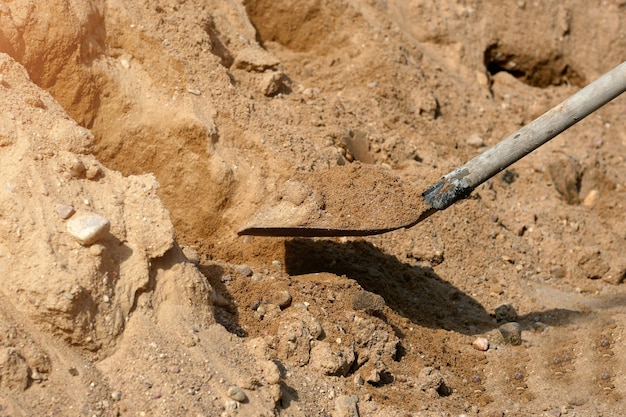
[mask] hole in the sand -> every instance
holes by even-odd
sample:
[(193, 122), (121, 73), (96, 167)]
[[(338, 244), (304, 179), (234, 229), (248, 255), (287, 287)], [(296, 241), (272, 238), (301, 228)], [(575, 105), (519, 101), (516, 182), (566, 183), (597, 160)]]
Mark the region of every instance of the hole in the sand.
[(495, 43), (488, 46), (484, 53), (484, 63), (487, 70), (491, 75), (504, 71), (512, 75), (516, 78), (525, 83), (534, 87), (544, 88), (550, 86), (555, 86), (563, 84), (569, 84), (579, 86), (583, 86), (585, 82), (584, 78), (567, 62), (561, 54), (555, 52), (546, 57), (537, 57), (526, 54), (515, 47)]

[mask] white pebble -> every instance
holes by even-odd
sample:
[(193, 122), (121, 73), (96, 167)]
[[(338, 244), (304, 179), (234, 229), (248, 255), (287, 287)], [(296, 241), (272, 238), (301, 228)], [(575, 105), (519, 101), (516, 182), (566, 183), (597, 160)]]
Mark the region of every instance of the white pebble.
[(583, 201), (583, 205), (587, 207), (590, 207), (594, 205), (598, 199), (599, 195), (599, 191), (595, 189), (592, 189), (587, 195), (584, 199)]
[(67, 222), (67, 232), (79, 241), (82, 245), (90, 245), (103, 237), (110, 230), (110, 223), (108, 219), (102, 216), (95, 214), (90, 214), (72, 218), (72, 219)]
[(190, 87), (185, 90), (189, 93), (190, 93), (197, 96), (201, 95), (201, 91), (199, 89), (191, 87)]
[(472, 346), (477, 350), (483, 351), (487, 351), (489, 348), (489, 340), (483, 337), (479, 337), (473, 341)]

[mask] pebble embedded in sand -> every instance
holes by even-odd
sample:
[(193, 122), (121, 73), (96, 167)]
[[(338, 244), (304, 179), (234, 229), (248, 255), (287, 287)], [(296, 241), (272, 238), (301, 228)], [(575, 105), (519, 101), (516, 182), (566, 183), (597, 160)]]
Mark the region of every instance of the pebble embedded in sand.
[(57, 213), (61, 218), (65, 220), (69, 218), (73, 215), (75, 211), (73, 207), (69, 205), (59, 204), (56, 208)]
[(259, 82), (259, 87), (262, 93), (266, 96), (271, 96), (279, 92), (279, 91), (282, 86), (282, 81), (283, 77), (281, 73), (272, 71), (264, 74)]
[(247, 398), (246, 394), (245, 393), (240, 387), (236, 386), (231, 386), (228, 390), (228, 397), (238, 402), (244, 402)]
[(90, 246), (89, 251), (93, 256), (101, 256), (103, 253), (105, 249), (103, 245), (97, 244), (95, 244)]
[(520, 345), (522, 341), (521, 334), (521, 327), (519, 323), (515, 322), (506, 323), (499, 327), (499, 330), (505, 342), (505, 343), (513, 345)]
[(586, 196), (583, 201), (583, 205), (587, 207), (590, 207), (594, 205), (598, 199), (599, 195), (599, 191), (595, 189), (592, 189)]
[(476, 134), (472, 134), (465, 140), (468, 145), (475, 148), (479, 148), (483, 146), (484, 142), (483, 138)]
[(271, 302), (279, 306), (281, 310), (282, 310), (290, 306), (292, 301), (292, 297), (289, 291), (285, 290), (282, 290), (277, 292), (273, 294), (271, 298)]
[(86, 174), (87, 179), (92, 180), (98, 179), (102, 174), (102, 170), (100, 166), (96, 164), (91, 164), (88, 169), (87, 167)]
[(82, 161), (78, 159), (77, 159), (75, 160), (74, 160), (69, 168), (70, 175), (75, 178), (77, 178), (81, 177), (84, 173), (86, 169)]
[(343, 395), (339, 395), (335, 400), (335, 411), (334, 415), (338, 417), (353, 417), (359, 415), (358, 404), (358, 396), (352, 395), (354, 396)]
[(72, 219), (67, 222), (67, 232), (79, 241), (82, 245), (90, 245), (103, 237), (110, 230), (110, 221), (106, 218), (97, 214), (89, 214), (72, 218)]
[(489, 348), (489, 340), (483, 337), (479, 337), (473, 341), (472, 346), (477, 350), (483, 351), (487, 351)]
[(253, 275), (253, 270), (246, 264), (241, 264), (234, 268), (240, 274), (245, 277), (249, 277)]

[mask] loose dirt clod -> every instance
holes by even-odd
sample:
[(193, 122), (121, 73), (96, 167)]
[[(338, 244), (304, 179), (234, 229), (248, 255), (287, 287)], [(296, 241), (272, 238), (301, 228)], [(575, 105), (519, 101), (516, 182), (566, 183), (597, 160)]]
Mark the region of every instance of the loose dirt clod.
[(505, 342), (505, 343), (513, 345), (519, 345), (522, 343), (521, 332), (521, 327), (519, 323), (515, 322), (510, 322), (502, 325), (498, 328)]

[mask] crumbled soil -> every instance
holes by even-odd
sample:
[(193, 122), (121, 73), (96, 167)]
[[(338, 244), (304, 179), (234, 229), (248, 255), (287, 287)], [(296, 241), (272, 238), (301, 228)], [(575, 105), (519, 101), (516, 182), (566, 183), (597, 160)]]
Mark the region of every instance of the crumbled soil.
[(410, 227), (429, 214), (429, 208), (417, 185), (403, 181), (383, 166), (354, 163), (346, 166), (337, 166), (320, 172), (302, 173), (287, 181), (258, 211), (239, 233), (244, 235), (314, 237), (325, 236), (361, 236), (386, 232), (405, 227)]
[[(290, 238), (241, 236), (237, 234), (263, 205), (283, 202), (324, 211), (326, 198), (340, 202), (342, 225), (363, 227), (356, 219), (397, 222), (421, 207), (414, 197), (447, 173), (515, 131), (619, 63), (626, 48), (626, 6), (619, 0), (493, 3), (470, 1), (185, 0), (37, 2), (10, 0), (0, 4), (0, 416), (64, 415), (317, 416), (621, 416), (626, 408), (625, 286), (626, 264), (626, 120), (621, 96), (478, 188), (471, 197), (408, 228), (370, 237)], [(83, 245), (67, 231), (71, 217), (92, 213), (108, 218), (110, 226), (95, 244)], [(509, 321), (520, 324), (521, 345), (507, 343), (498, 328)], [(411, 185), (408, 190), (380, 189), (362, 172)], [(305, 177), (330, 190), (325, 196), (308, 192)], [(487, 350), (476, 349), (472, 343), (481, 336), (490, 342)], [(307, 211), (293, 222), (307, 224)]]

